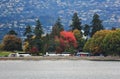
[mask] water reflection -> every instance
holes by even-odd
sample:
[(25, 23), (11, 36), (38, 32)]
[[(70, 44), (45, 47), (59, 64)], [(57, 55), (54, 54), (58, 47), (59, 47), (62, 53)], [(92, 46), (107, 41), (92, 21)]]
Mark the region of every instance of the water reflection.
[(46, 60), (42, 61), (0, 61), (0, 79), (119, 79), (120, 75), (120, 64), (119, 62), (115, 62), (93, 61), (85, 61), (81, 60), (75, 61), (65, 60), (51, 61)]

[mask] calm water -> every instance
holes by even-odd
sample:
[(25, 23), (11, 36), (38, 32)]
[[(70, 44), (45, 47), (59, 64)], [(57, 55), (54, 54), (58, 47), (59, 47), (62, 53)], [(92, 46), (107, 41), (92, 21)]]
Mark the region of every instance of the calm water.
[(42, 61), (0, 61), (0, 79), (120, 79), (120, 62), (111, 62), (95, 61), (87, 61), (81, 60), (75, 61), (71, 60), (62, 60), (52, 61), (44, 60)]

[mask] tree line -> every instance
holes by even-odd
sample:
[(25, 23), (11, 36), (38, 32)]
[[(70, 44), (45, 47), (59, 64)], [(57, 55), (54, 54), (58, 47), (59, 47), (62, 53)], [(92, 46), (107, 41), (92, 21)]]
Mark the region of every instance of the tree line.
[(8, 32), (4, 37), (2, 42), (0, 45), (0, 50), (13, 51), (17, 50), (22, 51), (23, 49), (23, 51), (31, 53), (33, 55), (42, 55), (46, 52), (54, 52), (56, 53), (69, 52), (72, 54), (74, 54), (79, 51), (84, 51), (89, 52), (94, 55), (97, 55), (102, 54), (106, 56), (107, 55), (120, 55), (120, 30), (115, 28), (112, 28), (112, 30), (105, 30), (99, 15), (96, 12), (93, 16), (93, 18), (91, 22), (91, 25), (85, 24), (86, 25), (82, 25), (81, 19), (79, 17), (77, 13), (74, 13), (72, 18), (72, 22), (69, 28), (71, 29), (69, 30), (65, 30), (60, 18), (58, 18), (52, 28), (52, 29), (51, 33), (47, 34), (43, 36), (43, 35), (45, 32), (43, 31), (43, 27), (39, 19), (36, 22), (35, 28), (33, 28), (29, 25), (27, 25), (23, 34), (26, 37), (23, 42), (17, 35), (17, 34), (13, 29)]

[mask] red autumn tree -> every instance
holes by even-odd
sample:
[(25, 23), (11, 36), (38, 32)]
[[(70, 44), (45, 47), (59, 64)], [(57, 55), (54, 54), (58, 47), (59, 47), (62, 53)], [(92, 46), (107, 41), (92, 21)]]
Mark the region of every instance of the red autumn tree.
[(35, 55), (39, 55), (38, 48), (34, 46), (30, 49), (31, 54)]
[(76, 39), (73, 33), (71, 32), (63, 31), (61, 32), (60, 33), (60, 40), (61, 46), (66, 47), (70, 47), (72, 45), (75, 49), (77, 46), (77, 44)]

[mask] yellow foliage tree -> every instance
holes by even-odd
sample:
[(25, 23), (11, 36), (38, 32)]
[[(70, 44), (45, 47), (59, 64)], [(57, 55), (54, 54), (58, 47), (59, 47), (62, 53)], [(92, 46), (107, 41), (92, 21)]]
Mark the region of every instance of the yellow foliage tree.
[(116, 29), (118, 30), (113, 30), (113, 31), (106, 35), (105, 40), (104, 38), (103, 42), (104, 52), (105, 50), (107, 54), (114, 55), (119, 55), (120, 57), (120, 29)]
[(28, 42), (24, 42), (23, 47), (23, 51), (28, 52), (29, 50), (29, 43)]
[(76, 29), (74, 30), (73, 31), (74, 35), (77, 41), (78, 47), (78, 51), (80, 48), (80, 51), (83, 47), (85, 42), (85, 39), (81, 37), (84, 37), (82, 36), (82, 32), (80, 30)]
[(84, 47), (84, 50), (87, 51), (88, 51), (95, 55), (102, 53), (104, 53), (103, 42), (103, 41), (107, 34), (111, 33), (113, 31), (109, 30), (100, 30), (102, 31), (97, 31), (93, 36), (92, 38), (87, 41)]

